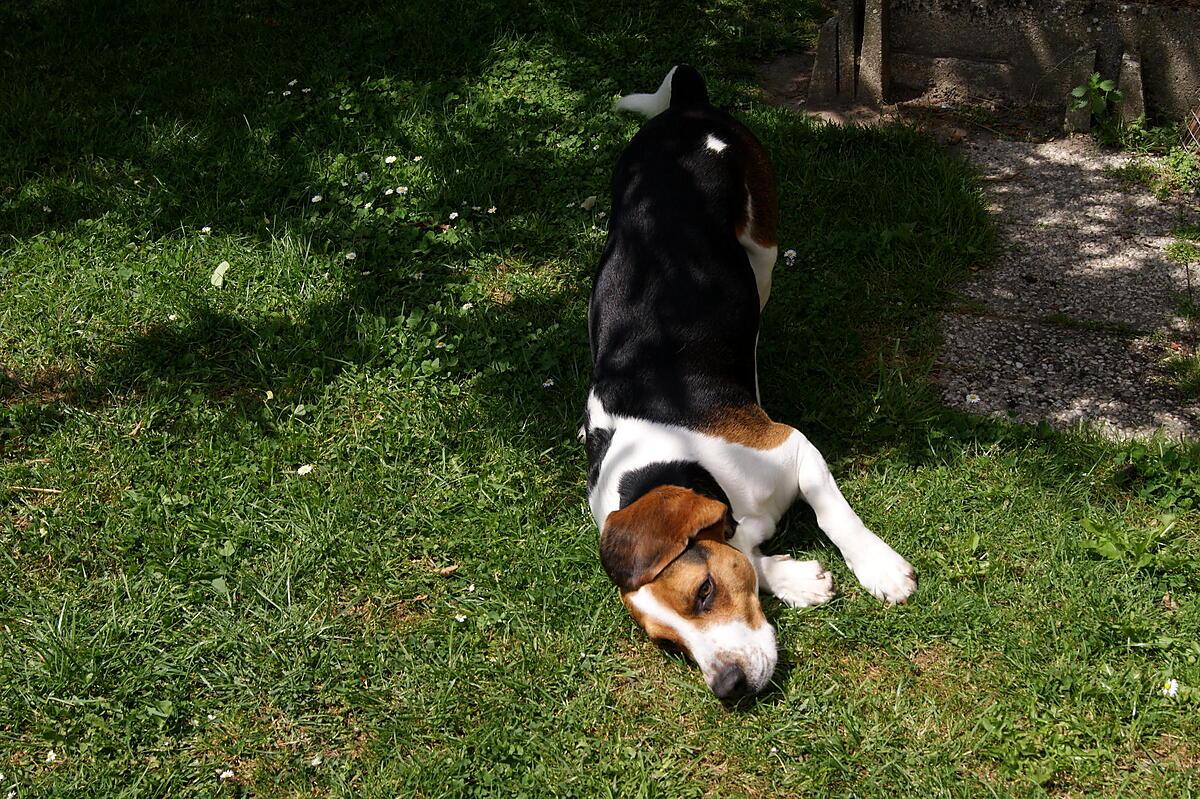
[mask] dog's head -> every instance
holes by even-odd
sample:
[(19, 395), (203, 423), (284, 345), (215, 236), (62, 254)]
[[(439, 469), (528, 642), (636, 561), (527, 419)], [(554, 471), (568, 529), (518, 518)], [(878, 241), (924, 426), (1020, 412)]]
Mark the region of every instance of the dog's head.
[(757, 577), (749, 559), (725, 541), (732, 535), (733, 524), (728, 505), (679, 486), (663, 486), (653, 489), (628, 506), (607, 515), (600, 539), (602, 565), (618, 587), (627, 610), (652, 639), (666, 647), (680, 650), (699, 666), (709, 687), (719, 698), (730, 699), (761, 691), (773, 673), (777, 657), (774, 631), (763, 615), (757, 593)]

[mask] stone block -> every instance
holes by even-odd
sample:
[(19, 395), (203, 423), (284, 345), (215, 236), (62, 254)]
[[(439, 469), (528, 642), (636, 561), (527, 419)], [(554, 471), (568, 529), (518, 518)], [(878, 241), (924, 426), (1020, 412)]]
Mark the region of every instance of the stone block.
[[(1086, 84), (1095, 67), (1097, 54), (1094, 49), (1089, 50), (1085, 49), (1077, 53), (1070, 63), (1069, 68), (1069, 73), (1072, 86)], [(1075, 109), (1075, 98), (1068, 94), (1064, 122), (1064, 129), (1068, 132), (1085, 132), (1091, 130), (1091, 110), (1087, 107)]]
[(1118, 87), (1123, 97), (1122, 101), (1117, 108), (1118, 118), (1124, 123), (1129, 123), (1145, 116), (1145, 102), (1142, 81), (1141, 62), (1139, 57), (1130, 53), (1125, 53), (1122, 57), (1118, 82)]
[(838, 67), (839, 43), (838, 39), (839, 21), (836, 16), (829, 19), (821, 28), (819, 32), (814, 63), (809, 86), (808, 103), (812, 106), (825, 106), (838, 100), (838, 88), (839, 72)]
[(856, 96), (859, 102), (872, 106), (882, 105), (889, 87), (888, 31), (887, 26), (889, 0), (866, 0), (863, 25), (861, 50), (859, 54)]

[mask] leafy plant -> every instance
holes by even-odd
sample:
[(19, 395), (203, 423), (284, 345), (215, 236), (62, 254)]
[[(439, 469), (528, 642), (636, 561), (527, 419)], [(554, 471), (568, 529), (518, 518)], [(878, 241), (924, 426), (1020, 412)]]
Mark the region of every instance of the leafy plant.
[(1071, 93), (1073, 100), (1072, 108), (1076, 110), (1089, 109), (1092, 114), (1102, 122), (1110, 116), (1117, 105), (1123, 101), (1123, 95), (1120, 90), (1116, 88), (1116, 82), (1110, 79), (1102, 79), (1100, 73), (1094, 71), (1085, 83), (1075, 87)]
[(1125, 563), (1135, 570), (1151, 567), (1166, 566), (1171, 562), (1162, 551), (1176, 522), (1175, 515), (1168, 514), (1160, 517), (1160, 524), (1146, 529), (1132, 530), (1121, 524), (1086, 519), (1080, 524), (1091, 537), (1081, 543), (1084, 548), (1104, 558)]

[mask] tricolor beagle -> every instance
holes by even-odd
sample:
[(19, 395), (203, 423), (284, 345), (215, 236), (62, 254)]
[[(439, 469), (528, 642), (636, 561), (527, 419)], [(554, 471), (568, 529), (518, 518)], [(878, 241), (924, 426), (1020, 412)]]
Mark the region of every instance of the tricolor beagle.
[(758, 404), (756, 350), (761, 310), (768, 298), (777, 250), (777, 192), (767, 152), (747, 128), (709, 103), (703, 79), (694, 68), (681, 64), (670, 71), (656, 93), (626, 96), (616, 106), (649, 117), (615, 165), (610, 231), (596, 274), (589, 310), (589, 332), (594, 365), (584, 424), (590, 507), (599, 528), (601, 561), (634, 619), (658, 642), (681, 649), (698, 664), (712, 692), (724, 699), (761, 691), (772, 675), (777, 657), (774, 631), (762, 613), (757, 591), (771, 592), (788, 605), (802, 607), (827, 602), (834, 594), (832, 579), (819, 562), (762, 555), (759, 549), (798, 494), (814, 509), (818, 522), (865, 588), (885, 603), (904, 602), (917, 587), (912, 566), (865, 526), (843, 497), (818, 450), (797, 430), (772, 421)]

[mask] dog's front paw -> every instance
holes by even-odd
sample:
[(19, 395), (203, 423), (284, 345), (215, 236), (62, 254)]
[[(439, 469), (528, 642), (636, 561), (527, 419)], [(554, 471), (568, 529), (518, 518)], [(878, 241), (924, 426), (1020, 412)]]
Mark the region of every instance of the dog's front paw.
[(904, 603), (916, 589), (917, 581), (913, 567), (901, 556), (881, 541), (868, 551), (857, 555), (852, 563), (848, 564), (860, 583), (877, 599), (890, 604)]
[(764, 588), (790, 607), (807, 607), (827, 603), (834, 595), (833, 578), (818, 561), (797, 561), (787, 555), (777, 555), (764, 558), (761, 564)]

